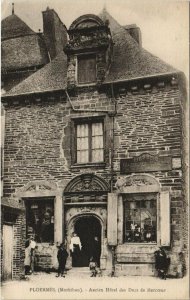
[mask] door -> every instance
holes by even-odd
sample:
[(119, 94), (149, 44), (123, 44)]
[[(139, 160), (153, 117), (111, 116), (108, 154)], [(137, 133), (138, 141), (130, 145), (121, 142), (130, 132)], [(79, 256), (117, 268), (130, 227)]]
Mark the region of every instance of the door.
[(8, 280), (12, 279), (12, 274), (13, 256), (13, 226), (11, 225), (3, 225), (3, 278), (4, 280)]
[[(79, 262), (78, 266), (82, 267), (86, 267), (89, 266), (89, 262), (91, 257), (94, 256), (94, 248), (100, 248), (98, 249), (97, 250), (98, 260), (100, 260), (101, 248), (101, 225), (98, 219), (92, 216), (86, 216), (79, 218), (76, 222), (74, 227), (75, 231), (78, 235), (81, 241), (82, 247), (81, 254), (80, 252)], [(96, 237), (98, 241), (98, 245), (96, 247), (95, 244), (95, 240), (94, 242), (95, 237)]]

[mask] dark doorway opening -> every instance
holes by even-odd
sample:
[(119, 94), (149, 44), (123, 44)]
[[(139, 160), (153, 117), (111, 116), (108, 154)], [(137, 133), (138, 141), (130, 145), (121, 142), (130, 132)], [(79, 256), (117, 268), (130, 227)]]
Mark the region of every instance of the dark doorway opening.
[[(100, 221), (96, 218), (92, 216), (85, 216), (80, 218), (75, 222), (75, 224), (74, 229), (80, 238), (82, 246), (81, 252), (79, 258), (78, 266), (81, 267), (85, 267), (89, 266), (89, 264), (90, 258), (96, 254), (98, 258), (98, 260), (100, 260), (101, 248), (101, 226)], [(98, 243), (95, 243), (94, 238), (97, 237), (98, 239)]]

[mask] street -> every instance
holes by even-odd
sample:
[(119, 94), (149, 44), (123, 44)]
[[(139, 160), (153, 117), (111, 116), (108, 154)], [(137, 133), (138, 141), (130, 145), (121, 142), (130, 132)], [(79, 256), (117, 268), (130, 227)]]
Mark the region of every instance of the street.
[(38, 273), (28, 276), (28, 280), (14, 281), (6, 282), (2, 284), (2, 295), (1, 299), (19, 299), (17, 300), (26, 299), (86, 299), (160, 299), (172, 299), (170, 300), (178, 299), (182, 300), (189, 299), (187, 287), (189, 286), (188, 277), (184, 277), (183, 279), (172, 279), (162, 280), (156, 277), (129, 276), (125, 277), (90, 277), (90, 272), (88, 268), (79, 268), (68, 271), (64, 278), (62, 277), (57, 278), (55, 273)]

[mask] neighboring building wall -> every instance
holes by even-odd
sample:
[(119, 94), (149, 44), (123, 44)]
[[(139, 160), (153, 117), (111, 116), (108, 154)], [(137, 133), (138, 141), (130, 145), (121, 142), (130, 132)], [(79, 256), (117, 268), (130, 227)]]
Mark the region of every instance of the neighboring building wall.
[[(31, 96), (18, 99), (10, 99), (9, 104), (4, 103), (6, 110), (6, 126), (4, 195), (9, 198), (20, 194), (23, 187), (32, 181), (45, 180), (56, 184), (59, 191), (63, 193), (67, 183), (77, 175), (90, 172), (102, 177), (110, 185), (111, 175), (114, 175), (114, 186), (120, 174), (120, 159), (133, 157), (145, 153), (172, 156), (172, 170), (168, 171), (147, 172), (158, 180), (162, 188), (168, 188), (171, 196), (171, 248), (168, 248), (168, 253), (171, 257), (170, 274), (177, 276), (179, 272), (179, 254), (181, 250), (183, 241), (182, 232), (182, 212), (183, 198), (182, 194), (181, 143), (181, 107), (179, 90), (176, 82), (170, 78), (156, 79), (150, 83), (147, 79), (145, 83), (141, 81), (129, 84), (122, 84), (114, 87), (115, 98), (111, 92), (111, 86), (99, 92), (94, 88), (87, 88), (70, 93), (71, 104), (66, 97), (65, 92), (35, 97)], [(106, 129), (108, 142), (105, 150), (106, 166), (96, 164), (92, 166), (87, 164), (84, 168), (72, 165), (72, 125), (71, 118), (82, 117), (105, 116)], [(155, 247), (140, 245), (137, 249), (142, 249), (144, 263), (150, 262), (152, 267), (154, 261), (153, 254)], [(114, 174), (112, 174), (111, 163), (111, 155), (113, 115), (115, 108), (115, 101), (117, 112), (114, 125)], [(117, 262), (117, 274), (129, 274), (125, 260)], [(126, 252), (125, 245), (119, 248), (119, 255)], [(71, 102), (75, 110), (80, 109), (85, 111), (72, 111)], [(107, 255), (110, 264), (111, 258), (108, 249)], [(142, 274), (151, 274), (148, 269)], [(50, 253), (45, 250), (47, 255), (47, 262)], [(88, 109), (93, 112), (84, 112)], [(52, 266), (56, 267), (56, 261)], [(150, 257), (147, 256), (150, 251)]]

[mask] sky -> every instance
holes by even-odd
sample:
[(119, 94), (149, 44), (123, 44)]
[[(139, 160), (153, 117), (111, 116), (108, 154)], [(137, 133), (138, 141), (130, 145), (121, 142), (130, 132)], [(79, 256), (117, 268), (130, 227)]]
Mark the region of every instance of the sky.
[(183, 71), (186, 75), (188, 79), (189, 75), (189, 0), (1, 0), (1, 20), (11, 14), (12, 7), (11, 3), (14, 2), (14, 6), (15, 14), (28, 24), (34, 31), (43, 30), (42, 19), (42, 11), (46, 10), (47, 6), (54, 9), (58, 14), (61, 20), (68, 28), (75, 19), (80, 16), (88, 13), (99, 14), (105, 5), (107, 10), (121, 25), (137, 24), (141, 28), (142, 36), (142, 44), (144, 48), (179, 70)]

